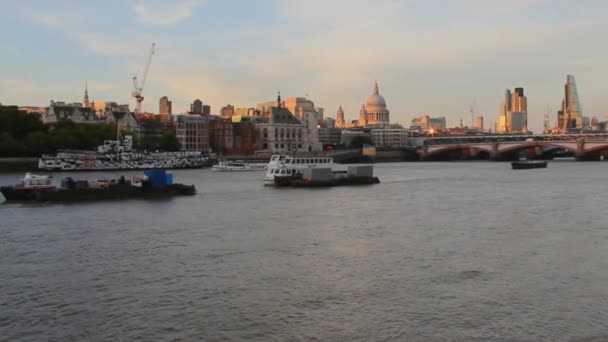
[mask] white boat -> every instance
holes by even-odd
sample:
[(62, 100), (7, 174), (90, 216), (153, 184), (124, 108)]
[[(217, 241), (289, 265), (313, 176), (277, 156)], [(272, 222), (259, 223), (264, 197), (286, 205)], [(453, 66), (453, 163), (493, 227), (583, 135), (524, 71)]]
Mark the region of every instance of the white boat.
[(217, 165), (212, 166), (212, 171), (262, 171), (266, 169), (267, 164), (265, 163), (246, 162), (241, 160), (233, 161), (220, 160)]
[(329, 157), (309, 156), (300, 156), (272, 155), (270, 160), (267, 166), (265, 175), (263, 179), (264, 181), (264, 185), (273, 186), (275, 185), (275, 177), (279, 177), (294, 176), (298, 174), (303, 174), (303, 169), (314, 168), (327, 168), (334, 169), (334, 165), (333, 158)]

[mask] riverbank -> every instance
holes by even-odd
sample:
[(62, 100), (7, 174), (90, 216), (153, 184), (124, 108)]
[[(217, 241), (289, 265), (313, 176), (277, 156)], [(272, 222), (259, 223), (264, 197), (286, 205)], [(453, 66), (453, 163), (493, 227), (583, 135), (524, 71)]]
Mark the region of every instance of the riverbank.
[(0, 172), (7, 173), (5, 172), (25, 171), (29, 171), (37, 169), (38, 158), (0, 158)]

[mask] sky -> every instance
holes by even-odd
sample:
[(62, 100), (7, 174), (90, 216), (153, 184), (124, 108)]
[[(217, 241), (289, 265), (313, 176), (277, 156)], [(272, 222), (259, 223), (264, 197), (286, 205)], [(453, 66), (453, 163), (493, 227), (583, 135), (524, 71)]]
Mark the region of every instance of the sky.
[(246, 107), (275, 99), (278, 90), (285, 97), (306, 95), (333, 117), (339, 105), (343, 105), (348, 119), (357, 119), (361, 105), (370, 94), (376, 79), (391, 111), (391, 121), (409, 125), (410, 120), (418, 115), (446, 116), (450, 126), (471, 123), (470, 108), (475, 103), (475, 115), (484, 115), (487, 128), (495, 121), (506, 88), (524, 87), (528, 100), (530, 129), (542, 131), (544, 115), (549, 111), (552, 125), (563, 98), (563, 86), (567, 74), (575, 74), (585, 116), (608, 117), (608, 100), (604, 95), (608, 88), (608, 46), (605, 35), (608, 31), (608, 2), (604, 0), (200, 0), (0, 0), (0, 38), (3, 48), (0, 53), (0, 104), (47, 105), (51, 101), (82, 102), (84, 84), (88, 83), (91, 100), (135, 104), (131, 96), (133, 75), (142, 73), (151, 43), (157, 44), (144, 92), (144, 110), (158, 112), (158, 99), (166, 94), (173, 102), (174, 112), (185, 112), (193, 100), (199, 98), (216, 113), (225, 104)]

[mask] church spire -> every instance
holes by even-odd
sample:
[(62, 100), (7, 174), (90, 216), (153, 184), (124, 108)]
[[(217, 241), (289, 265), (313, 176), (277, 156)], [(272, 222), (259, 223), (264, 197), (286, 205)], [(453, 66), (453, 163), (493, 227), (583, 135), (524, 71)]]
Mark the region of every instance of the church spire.
[(89, 97), (88, 92), (88, 82), (85, 82), (84, 96), (83, 107), (90, 107)]
[(278, 91), (277, 103), (277, 107), (280, 108), (282, 107), (282, 103), (280, 91)]
[(375, 81), (373, 93), (375, 95), (379, 95), (379, 88), (378, 83), (379, 82)]

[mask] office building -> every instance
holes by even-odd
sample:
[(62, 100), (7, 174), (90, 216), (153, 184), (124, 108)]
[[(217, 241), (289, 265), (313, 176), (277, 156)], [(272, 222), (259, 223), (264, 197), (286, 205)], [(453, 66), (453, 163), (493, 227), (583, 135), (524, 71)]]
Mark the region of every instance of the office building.
[(159, 114), (170, 115), (172, 114), (172, 103), (168, 98), (167, 96), (164, 96), (160, 98), (159, 103)]

